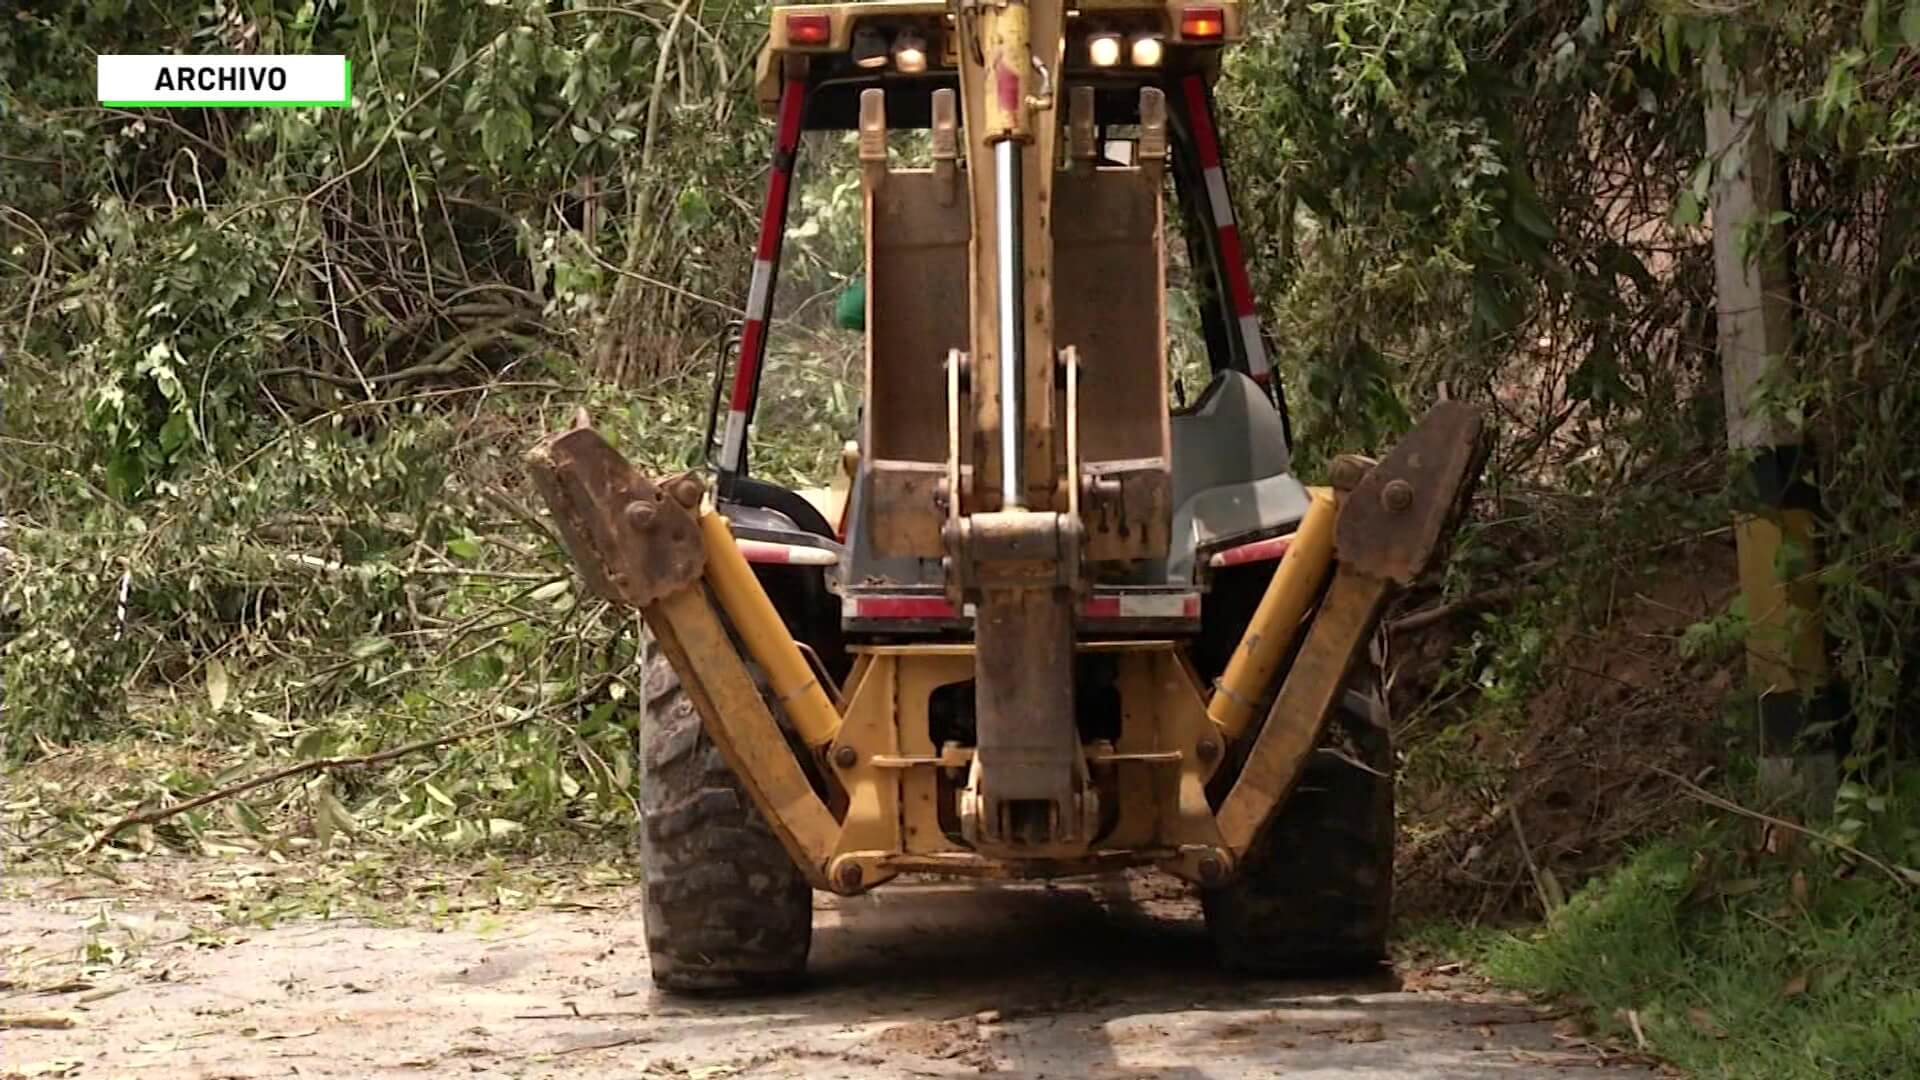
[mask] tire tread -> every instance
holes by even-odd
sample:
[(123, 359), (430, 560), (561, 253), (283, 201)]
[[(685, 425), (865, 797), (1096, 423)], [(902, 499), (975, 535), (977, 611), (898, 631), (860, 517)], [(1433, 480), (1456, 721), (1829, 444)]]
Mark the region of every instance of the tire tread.
[(1227, 886), (1202, 892), (1203, 908), (1221, 963), (1229, 969), (1260, 975), (1346, 974), (1378, 967), (1385, 959), (1392, 904), (1395, 831), (1391, 739), (1377, 675), (1370, 669), (1356, 677), (1335, 712), (1322, 746), (1314, 752), (1296, 789), (1237, 878)]
[(645, 928), (655, 985), (670, 991), (746, 991), (780, 989), (802, 980), (811, 938), (812, 897), (810, 888), (702, 726), (699, 716), (664, 654), (649, 639), (643, 661), (643, 697), (638, 740), (641, 879)]

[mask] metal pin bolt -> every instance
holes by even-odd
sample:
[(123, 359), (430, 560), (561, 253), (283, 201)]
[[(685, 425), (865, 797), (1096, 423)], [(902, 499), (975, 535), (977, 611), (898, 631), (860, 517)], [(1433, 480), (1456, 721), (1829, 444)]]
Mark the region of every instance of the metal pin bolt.
[(1208, 738), (1201, 741), (1197, 746), (1197, 755), (1202, 762), (1211, 763), (1219, 757), (1221, 748), (1218, 741)]
[(859, 889), (863, 883), (864, 875), (862, 868), (856, 863), (848, 861), (844, 863), (834, 871), (834, 878), (836, 886), (843, 891), (851, 892)]
[(705, 492), (704, 485), (699, 478), (689, 474), (674, 478), (668, 484), (668, 492), (673, 499), (684, 507), (691, 510), (698, 507)]
[(1224, 863), (1216, 856), (1208, 855), (1200, 858), (1197, 863), (1197, 870), (1202, 881), (1211, 884), (1219, 881), (1224, 875)]
[(1333, 460), (1329, 468), (1329, 481), (1331, 486), (1340, 491), (1351, 491), (1358, 486), (1375, 464), (1371, 459), (1355, 454), (1341, 454)]
[(842, 768), (851, 768), (858, 762), (858, 753), (852, 746), (844, 745), (835, 748), (832, 759), (836, 765)]
[(1411, 484), (1401, 478), (1389, 482), (1383, 487), (1381, 495), (1382, 504), (1388, 511), (1397, 512), (1406, 510), (1412, 504), (1414, 493)]

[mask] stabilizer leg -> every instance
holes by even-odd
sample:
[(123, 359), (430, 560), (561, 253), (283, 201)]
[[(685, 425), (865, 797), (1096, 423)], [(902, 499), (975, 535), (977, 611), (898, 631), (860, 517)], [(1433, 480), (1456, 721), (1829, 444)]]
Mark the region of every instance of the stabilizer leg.
[[(703, 485), (689, 475), (655, 486), (589, 427), (582, 425), (546, 440), (527, 455), (529, 468), (576, 566), (593, 592), (614, 603), (637, 608), (684, 684), (708, 732), (786, 849), (816, 887), (829, 888), (826, 873), (841, 828), (806, 776), (704, 586), (711, 562), (724, 575), (729, 553), (710, 549), (733, 541), (724, 528), (702, 528)], [(832, 731), (839, 717), (809, 671), (797, 691), (779, 699), (801, 732)], [(777, 626), (756, 626), (741, 637), (794, 648)], [(775, 653), (758, 664), (775, 678), (796, 679)], [(736, 621), (767, 617), (754, 604), (729, 612)], [(749, 572), (744, 582), (725, 577), (727, 587), (738, 592), (759, 589)]]
[[(1410, 584), (1429, 567), (1452, 530), (1480, 474), (1488, 449), (1480, 411), (1462, 403), (1446, 402), (1433, 409), (1387, 458), (1358, 477), (1342, 499), (1334, 534), (1335, 568), (1333, 578), (1240, 773), (1218, 813), (1221, 832), (1236, 863), (1252, 852), (1299, 780), (1340, 698), (1347, 676), (1372, 637), (1384, 605), (1393, 592)], [(1254, 625), (1249, 636), (1273, 630)]]

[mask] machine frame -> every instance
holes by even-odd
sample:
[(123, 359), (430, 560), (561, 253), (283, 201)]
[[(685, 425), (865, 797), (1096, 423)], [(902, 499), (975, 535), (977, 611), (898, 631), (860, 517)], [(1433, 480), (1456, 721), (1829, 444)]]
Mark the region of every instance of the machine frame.
[[(1385, 459), (1339, 458), (1326, 487), (1307, 488), (1291, 475), (1284, 411), (1272, 381), (1225, 176), (1210, 90), (1222, 47), (1241, 35), (1239, 3), (883, 0), (879, 2), (777, 7), (755, 85), (775, 123), (775, 150), (724, 425), (715, 402), (714, 491), (695, 473), (657, 482), (630, 465), (584, 419), (531, 451), (529, 467), (575, 564), (595, 594), (638, 611), (733, 779), (809, 886), (854, 895), (908, 872), (993, 877), (1055, 877), (1153, 865), (1218, 893), (1262, 860), (1263, 842), (1328, 732), (1390, 596), (1430, 567), (1476, 481), (1488, 444), (1477, 409), (1442, 402)], [(845, 456), (845, 500), (809, 500), (751, 477), (746, 458), (801, 131), (825, 127), (858, 131), (867, 267), (867, 392), (862, 434)], [(1163, 204), (1169, 164), (1210, 300), (1206, 332), (1215, 379), (1193, 410), (1167, 410)], [(892, 121), (930, 131), (931, 165), (896, 169), (886, 139)], [(1102, 134), (1120, 125), (1133, 137), (1127, 161), (1106, 159)], [(1141, 64), (1109, 63), (1125, 41)]]

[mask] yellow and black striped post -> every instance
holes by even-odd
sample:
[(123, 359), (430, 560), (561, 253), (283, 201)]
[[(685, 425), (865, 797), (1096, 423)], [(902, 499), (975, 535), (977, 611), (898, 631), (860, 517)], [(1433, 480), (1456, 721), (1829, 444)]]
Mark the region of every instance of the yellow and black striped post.
[(1756, 103), (1766, 101), (1753, 74), (1732, 77), (1716, 52), (1708, 57), (1706, 127), (1714, 178), (1710, 193), (1718, 316), (1718, 347), (1723, 373), (1729, 444), (1734, 456), (1747, 462), (1751, 502), (1739, 510), (1735, 523), (1740, 577), (1748, 621), (1747, 658), (1749, 685), (1757, 696), (1756, 736), (1763, 778), (1771, 787), (1794, 781), (1816, 795), (1830, 784), (1833, 768), (1829, 740), (1802, 737), (1831, 717), (1825, 637), (1814, 574), (1817, 568), (1814, 528), (1818, 504), (1812, 456), (1798, 427), (1767, 405), (1767, 395), (1785, 376), (1793, 329), (1792, 288), (1785, 245), (1774, 215), (1784, 206), (1783, 180)]
[(1758, 744), (1763, 760), (1784, 758), (1796, 753), (1796, 744), (1810, 725), (1831, 721), (1825, 637), (1813, 573), (1817, 566), (1814, 525), (1818, 509), (1817, 492), (1811, 481), (1811, 454), (1800, 444), (1749, 448), (1754, 457), (1747, 467), (1754, 503), (1739, 514), (1735, 524), (1741, 586), (1748, 618), (1747, 661), (1750, 686), (1758, 693)]

